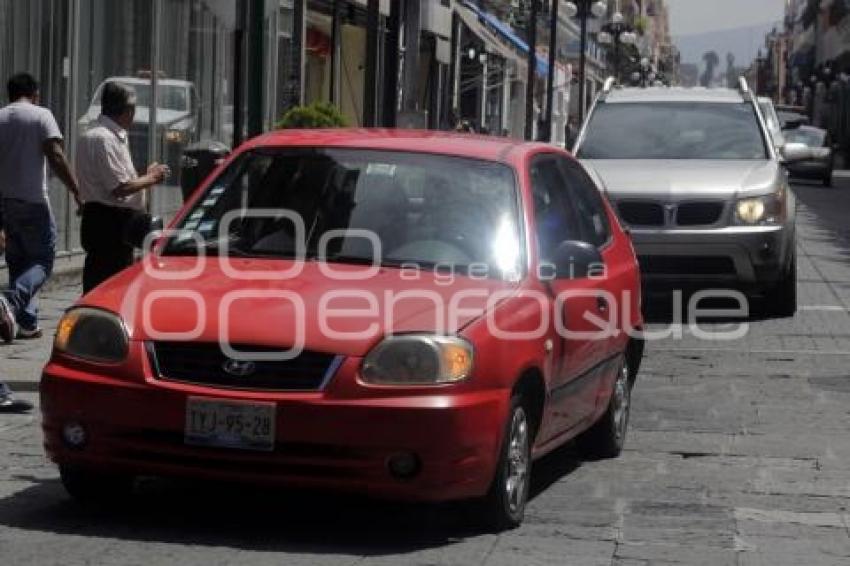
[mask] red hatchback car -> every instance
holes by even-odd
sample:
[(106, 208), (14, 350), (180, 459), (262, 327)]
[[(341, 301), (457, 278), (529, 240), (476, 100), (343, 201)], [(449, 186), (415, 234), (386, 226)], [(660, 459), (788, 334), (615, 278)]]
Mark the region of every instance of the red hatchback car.
[(639, 273), (630, 239), (591, 179), (569, 154), (547, 145), (432, 132), (337, 130), (272, 133), (247, 143), (212, 174), (142, 261), (83, 297), (62, 319), (41, 384), (45, 446), (68, 491), (77, 498), (113, 497), (131, 489), (136, 476), (183, 476), (347, 490), (383, 497), (419, 500), (477, 499), (483, 503), (482, 519), (499, 528), (520, 523), (528, 496), (531, 462), (576, 437), (581, 448), (596, 456), (617, 457), (625, 439), (632, 388), (642, 355)]

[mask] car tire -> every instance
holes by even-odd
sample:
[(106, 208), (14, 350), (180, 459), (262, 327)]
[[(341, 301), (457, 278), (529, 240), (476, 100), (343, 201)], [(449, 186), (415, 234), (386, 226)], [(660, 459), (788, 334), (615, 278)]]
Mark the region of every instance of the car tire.
[(792, 257), (787, 271), (779, 282), (765, 298), (765, 310), (767, 314), (779, 317), (793, 317), (797, 310), (797, 271), (796, 252)]
[(98, 473), (66, 466), (60, 466), (60, 479), (66, 491), (76, 500), (83, 503), (109, 504), (120, 503), (132, 494), (135, 481), (133, 476), (126, 475)]
[(578, 448), (582, 455), (590, 459), (606, 459), (618, 457), (621, 453), (626, 440), (631, 404), (632, 379), (629, 359), (626, 355), (618, 372), (608, 406), (602, 417), (587, 430), (576, 438)]
[(824, 178), (822, 181), (823, 182), (823, 186), (827, 188), (832, 187), (833, 183), (833, 174), (831, 170)]
[(481, 517), (484, 527), (494, 531), (501, 531), (518, 527), (523, 520), (525, 508), (529, 498), (531, 473), (531, 447), (534, 436), (533, 425), (522, 396), (516, 394), (512, 397), (508, 418), (506, 423), (495, 476), (488, 493), (482, 503)]

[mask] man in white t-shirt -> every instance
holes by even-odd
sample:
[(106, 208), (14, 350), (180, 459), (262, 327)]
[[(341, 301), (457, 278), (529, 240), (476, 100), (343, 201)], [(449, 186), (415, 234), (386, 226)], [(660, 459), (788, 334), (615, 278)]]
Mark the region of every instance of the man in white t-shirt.
[(134, 257), (133, 246), (127, 242), (127, 229), (137, 215), (145, 211), (145, 192), (160, 183), (169, 175), (168, 166), (152, 163), (144, 175), (139, 176), (134, 167), (130, 152), (127, 130), (132, 126), (136, 107), (136, 94), (130, 87), (117, 82), (108, 82), (103, 86), (101, 102), (102, 113), (79, 139), (76, 156), (76, 168), (80, 179), (82, 196), (85, 202), (81, 227), (81, 244), (86, 253), (83, 277), (83, 292), (87, 293), (105, 280), (131, 265)]
[(0, 195), (2, 202), (2, 228), (5, 232), (6, 258), (9, 275), (9, 288), (0, 294), (0, 340), (10, 342), (16, 338), (38, 338), (42, 333), (38, 325), (37, 294), (52, 272), (55, 254), (56, 228), (48, 197), (47, 164), (72, 194), (78, 206), (82, 206), (77, 182), (62, 148), (62, 135), (52, 114), (48, 109), (38, 106), (39, 98), (38, 84), (33, 76), (23, 73), (10, 78), (7, 87), (10, 104), (0, 110)]

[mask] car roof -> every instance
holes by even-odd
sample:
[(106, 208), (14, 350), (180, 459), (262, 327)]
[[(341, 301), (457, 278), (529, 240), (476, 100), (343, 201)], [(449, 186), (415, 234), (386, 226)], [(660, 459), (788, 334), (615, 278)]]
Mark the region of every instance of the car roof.
[(246, 144), (246, 148), (273, 147), (328, 147), (394, 151), (405, 151), (456, 156), (508, 163), (516, 154), (536, 150), (559, 151), (553, 145), (527, 142), (511, 138), (429, 130), (393, 129), (340, 128), (342, 129), (291, 129), (274, 131), (255, 138)]
[[(131, 85), (151, 85), (151, 80), (147, 78), (133, 77), (109, 77), (103, 83), (114, 81)], [(157, 82), (159, 85), (168, 86), (190, 87), (194, 84), (189, 81), (174, 79), (164, 79), (160, 78)]]
[(727, 88), (679, 87), (654, 87), (644, 88), (629, 87), (625, 88), (614, 88), (605, 99), (605, 103), (665, 102), (695, 102), (718, 103), (741, 103), (745, 100), (739, 91)]

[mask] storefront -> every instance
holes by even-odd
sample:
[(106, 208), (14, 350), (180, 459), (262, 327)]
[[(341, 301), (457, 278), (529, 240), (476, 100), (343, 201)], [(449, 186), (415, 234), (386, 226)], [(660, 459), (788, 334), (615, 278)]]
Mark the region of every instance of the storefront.
[[(234, 56), (239, 3), (229, 0), (0, 0), (0, 77), (4, 80), (15, 72), (27, 71), (39, 78), (43, 105), (52, 110), (65, 136), (67, 149), (73, 156), (76, 138), (99, 113), (99, 89), (106, 80), (121, 80), (137, 90), (138, 104), (136, 119), (130, 135), (132, 153), (138, 169), (153, 161), (168, 163), (175, 172), (168, 184), (151, 191), (151, 212), (168, 217), (180, 207), (179, 168), (181, 151), (190, 143), (212, 139), (231, 145), (234, 138), (234, 109), (237, 81)], [(293, 0), (264, 0), (263, 5), (263, 66), (255, 79), (262, 82), (261, 120), (268, 129), (281, 114), (280, 101), (292, 101), (291, 52)], [(51, 182), (51, 199), (59, 230), (59, 249), (72, 250), (79, 248), (79, 219), (69, 205), (66, 191), (54, 178)], [(0, 104), (6, 104), (6, 89), (2, 89)]]

